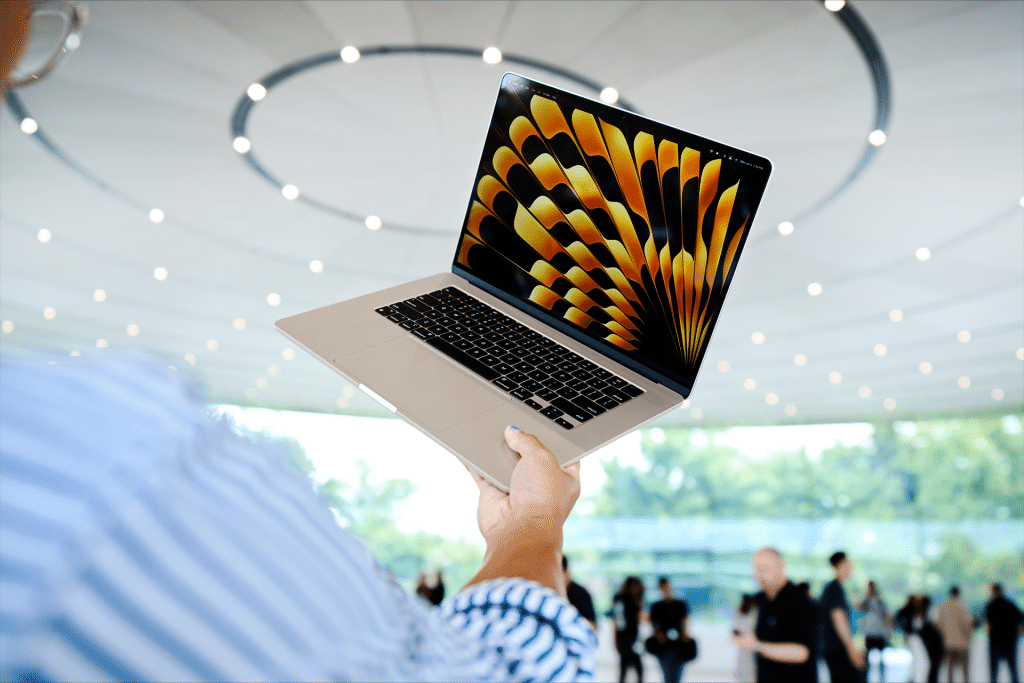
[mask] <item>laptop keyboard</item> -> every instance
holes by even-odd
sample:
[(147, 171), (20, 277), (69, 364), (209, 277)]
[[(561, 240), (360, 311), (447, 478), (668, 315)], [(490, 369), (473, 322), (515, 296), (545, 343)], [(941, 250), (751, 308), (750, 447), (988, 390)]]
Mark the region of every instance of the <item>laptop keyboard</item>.
[(643, 390), (455, 287), (449, 287), (376, 309), (380, 314), (535, 410), (565, 429), (572, 429), (642, 394)]

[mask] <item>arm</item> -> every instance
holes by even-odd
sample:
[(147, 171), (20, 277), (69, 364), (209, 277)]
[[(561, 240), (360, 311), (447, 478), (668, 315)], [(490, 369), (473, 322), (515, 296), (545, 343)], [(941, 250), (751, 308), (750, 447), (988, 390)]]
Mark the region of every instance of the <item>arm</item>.
[(565, 596), (565, 583), (561, 565), (562, 527), (580, 492), (579, 463), (562, 468), (552, 453), (534, 436), (511, 427), (505, 430), (505, 439), (510, 448), (521, 456), (513, 471), (509, 493), (504, 493), (475, 473), (474, 478), (480, 490), (478, 521), (486, 546), (483, 566), (464, 588), (493, 579), (511, 577), (533, 580)]
[(737, 635), (733, 635), (733, 641), (741, 650), (753, 652), (761, 656), (774, 661), (790, 664), (800, 664), (806, 662), (811, 654), (808, 647), (800, 643), (790, 642), (771, 643), (758, 640), (754, 634), (748, 631)]
[(831, 611), (830, 616), (836, 631), (839, 637), (846, 649), (852, 663), (858, 668), (863, 668), (866, 663), (866, 658), (863, 652), (859, 650), (853, 640), (852, 633), (845, 613), (841, 608), (836, 608)]

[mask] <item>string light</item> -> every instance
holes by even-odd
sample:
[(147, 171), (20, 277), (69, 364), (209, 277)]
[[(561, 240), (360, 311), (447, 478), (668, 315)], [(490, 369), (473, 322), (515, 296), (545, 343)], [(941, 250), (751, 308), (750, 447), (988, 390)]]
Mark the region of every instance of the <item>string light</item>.
[(184, 359), (190, 364), (193, 365), (195, 364), (197, 359), (195, 355), (191, 353), (189, 353), (184, 355)]
[(967, 343), (971, 341), (971, 334), (968, 330), (964, 330), (959, 332), (957, 337), (959, 341), (963, 343)]
[(127, 334), (132, 337), (137, 336), (140, 332), (140, 327), (136, 324), (129, 324), (127, 327)]
[(96, 345), (95, 343), (96, 348), (107, 348), (108, 344), (107, 340), (101, 338), (97, 340)]
[(359, 51), (356, 47), (348, 45), (341, 49), (340, 54), (342, 61), (348, 64), (351, 64), (359, 60), (360, 56), (361, 56)]
[(865, 399), (871, 397), (872, 391), (868, 386), (863, 386), (858, 389), (858, 394), (860, 397)]
[(766, 396), (765, 400), (768, 405), (774, 405), (778, 403), (779, 399), (778, 395), (773, 392), (769, 392)]
[(765, 340), (765, 335), (760, 332), (754, 332), (751, 337), (752, 342), (756, 345), (762, 344)]
[(894, 398), (888, 398), (883, 401), (883, 405), (886, 410), (894, 410), (896, 407), (896, 402)]
[(154, 269), (153, 274), (154, 278), (160, 281), (166, 280), (168, 276), (168, 272), (166, 268), (162, 267), (158, 267)]
[(106, 292), (102, 289), (96, 289), (93, 293), (93, 297), (96, 302), (103, 302), (106, 297)]
[(845, 5), (845, 0), (826, 0), (824, 3), (824, 7), (829, 11), (833, 12), (837, 12), (841, 10)]
[(808, 293), (812, 296), (816, 296), (820, 295), (823, 291), (823, 286), (819, 283), (810, 283), (807, 288)]
[(751, 378), (744, 379), (743, 386), (746, 390), (752, 390), (756, 389), (757, 384), (755, 380)]
[(803, 354), (797, 354), (794, 358), (794, 363), (798, 366), (802, 366), (806, 365), (808, 361), (807, 357)]
[(615, 104), (619, 98), (619, 93), (614, 87), (606, 87), (600, 91), (599, 97), (602, 101), (608, 104)]
[(268, 384), (268, 380), (263, 377), (258, 377), (255, 381), (256, 387), (260, 389), (265, 389)]
[(280, 367), (276, 365), (270, 365), (267, 370), (270, 375), (275, 377), (280, 374)]
[(251, 141), (247, 138), (243, 136), (237, 136), (232, 142), (233, 149), (240, 154), (246, 154), (251, 148)]
[(324, 265), (321, 261), (317, 260), (312, 260), (309, 265), (309, 269), (314, 273), (320, 273), (324, 270)]
[(211, 351), (216, 351), (219, 346), (217, 339), (211, 339), (206, 342), (206, 346), (207, 350)]
[(970, 377), (965, 376), (958, 378), (957, 382), (958, 386), (963, 389), (967, 389), (971, 386), (971, 382)]
[(782, 221), (778, 226), (778, 231), (782, 236), (787, 236), (793, 233), (794, 229), (794, 223), (787, 221)]
[(290, 201), (296, 199), (300, 195), (300, 191), (296, 186), (291, 184), (287, 184), (281, 188), (281, 193), (286, 199)]
[(281, 302), (281, 298), (279, 294), (275, 293), (270, 293), (267, 297), (267, 303), (272, 306), (278, 306)]
[(485, 63), (492, 65), (499, 64), (502, 60), (502, 53), (497, 47), (488, 47), (483, 51), (482, 56)]
[(22, 119), (20, 123), (20, 128), (23, 133), (31, 135), (35, 133), (38, 129), (38, 124), (32, 117), (27, 117)]
[(2, 328), (3, 333), (12, 333), (14, 330), (14, 325), (12, 321), (8, 320), (3, 320), (1, 330)]
[(259, 101), (266, 97), (267, 91), (263, 85), (259, 83), (252, 83), (247, 89), (247, 95), (254, 101)]
[(50, 307), (45, 307), (43, 313), (43, 317), (47, 320), (51, 320), (55, 318), (56, 312), (54, 308)]
[(282, 357), (286, 360), (293, 360), (295, 357), (295, 352), (292, 348), (287, 348), (282, 351)]
[(930, 259), (931, 255), (930, 249), (926, 247), (921, 247), (916, 250), (915, 254), (916, 258), (920, 261), (926, 261)]
[(875, 355), (880, 357), (886, 355), (887, 351), (887, 347), (883, 344), (877, 344), (874, 348)]
[(698, 407), (694, 407), (691, 411), (691, 417), (694, 419), (701, 419), (704, 413), (702, 409)]
[(928, 374), (932, 372), (933, 368), (932, 364), (926, 361), (919, 364), (919, 371), (923, 374)]
[(890, 319), (894, 322), (898, 322), (902, 320), (903, 316), (903, 312), (899, 309), (893, 309), (889, 314)]
[(717, 367), (720, 372), (728, 372), (730, 369), (730, 365), (727, 361), (723, 361), (718, 362)]
[(830, 383), (834, 384), (838, 384), (842, 382), (842, 377), (841, 373), (837, 372), (831, 372), (828, 378)]
[(45, 243), (49, 241), (52, 237), (51, 233), (47, 228), (42, 228), (37, 232), (37, 237), (39, 241)]
[(238, 318), (233, 321), (233, 326), (235, 330), (241, 331), (245, 329), (246, 325), (246, 321), (242, 318)]
[(165, 213), (161, 209), (157, 208), (152, 208), (149, 213), (149, 219), (155, 223), (159, 223), (163, 221), (165, 217)]
[(797, 409), (795, 405), (789, 404), (785, 406), (784, 411), (787, 416), (793, 416), (797, 413)]
[(366, 218), (364, 222), (366, 226), (369, 230), (374, 231), (379, 230), (382, 226), (382, 222), (380, 218), (374, 215), (371, 215)]
[(869, 143), (877, 147), (882, 146), (887, 140), (887, 136), (885, 132), (881, 130), (874, 130), (869, 134), (868, 139)]
[(992, 390), (991, 395), (993, 399), (998, 401), (1004, 399), (1004, 392), (1001, 388), (996, 388)]

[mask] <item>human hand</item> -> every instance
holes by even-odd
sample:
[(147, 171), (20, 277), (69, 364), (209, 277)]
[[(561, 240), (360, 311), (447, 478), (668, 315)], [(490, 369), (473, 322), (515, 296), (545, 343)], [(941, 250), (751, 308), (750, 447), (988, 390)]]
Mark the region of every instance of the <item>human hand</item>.
[(743, 651), (752, 652), (756, 650), (759, 644), (759, 642), (753, 633), (749, 631), (744, 631), (737, 634), (733, 634), (732, 638), (737, 647)]
[(856, 648), (852, 648), (848, 653), (852, 664), (855, 668), (862, 669), (866, 668), (867, 664), (867, 660), (866, 651)]
[(580, 494), (579, 462), (560, 468), (554, 455), (534, 436), (512, 427), (505, 429), (504, 438), (509, 447), (521, 456), (512, 473), (509, 493), (504, 493), (477, 473), (471, 472), (479, 488), (478, 523), (489, 553), (510, 533), (515, 533), (517, 528), (529, 528), (532, 533), (550, 533), (557, 541), (560, 549), (562, 526)]

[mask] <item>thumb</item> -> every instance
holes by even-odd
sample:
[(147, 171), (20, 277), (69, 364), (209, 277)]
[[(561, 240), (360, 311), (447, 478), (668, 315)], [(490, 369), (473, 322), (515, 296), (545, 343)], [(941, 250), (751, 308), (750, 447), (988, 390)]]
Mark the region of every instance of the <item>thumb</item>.
[(505, 434), (504, 434), (507, 445), (514, 451), (525, 457), (529, 457), (555, 461), (555, 457), (540, 441), (537, 437), (532, 434), (523, 431), (513, 426), (506, 427)]

